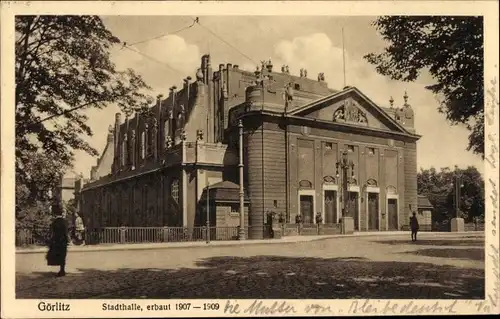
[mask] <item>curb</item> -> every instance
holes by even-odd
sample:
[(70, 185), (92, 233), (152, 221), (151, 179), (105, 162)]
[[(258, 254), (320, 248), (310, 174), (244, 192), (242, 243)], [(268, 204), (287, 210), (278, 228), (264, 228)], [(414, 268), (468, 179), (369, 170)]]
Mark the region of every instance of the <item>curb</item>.
[[(151, 250), (168, 249), (191, 248), (214, 247), (225, 247), (234, 246), (274, 244), (291, 244), (305, 242), (310, 242), (336, 238), (377, 237), (381, 237), (403, 235), (407, 235), (407, 231), (399, 231), (395, 232), (366, 232), (349, 234), (314, 236), (302, 236), (284, 237), (280, 239), (256, 240), (246, 240), (243, 242), (237, 240), (227, 241), (213, 241), (209, 243), (201, 242), (162, 243), (134, 244), (113, 244), (109, 246), (69, 246), (67, 252), (76, 253), (110, 251), (137, 250)], [(432, 235), (437, 235), (445, 237), (450, 237), (467, 234), (474, 235), (485, 234), (481, 231), (469, 231), (467, 232), (442, 233), (438, 232), (421, 232), (419, 236)], [(32, 249), (17, 249), (15, 254), (39, 254), (48, 252), (48, 247), (41, 247)]]

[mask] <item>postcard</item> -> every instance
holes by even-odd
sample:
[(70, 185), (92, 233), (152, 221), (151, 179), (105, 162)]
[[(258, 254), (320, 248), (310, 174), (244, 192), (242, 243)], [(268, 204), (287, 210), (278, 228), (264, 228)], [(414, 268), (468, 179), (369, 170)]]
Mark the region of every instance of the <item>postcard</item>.
[(498, 1), (280, 1), (215, 2), (7, 1), (1, 3), (1, 255), (1, 311), (4, 318), (70, 318), (294, 316), (357, 316), (499, 314), (500, 270), (498, 204), (499, 169), (498, 139)]

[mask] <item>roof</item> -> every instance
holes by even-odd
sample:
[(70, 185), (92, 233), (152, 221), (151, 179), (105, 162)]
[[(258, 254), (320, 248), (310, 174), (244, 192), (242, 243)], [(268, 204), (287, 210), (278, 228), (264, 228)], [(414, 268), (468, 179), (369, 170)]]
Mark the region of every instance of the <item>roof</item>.
[(381, 115), (394, 126), (399, 129), (400, 132), (412, 135), (414, 135), (406, 129), (404, 126), (399, 123), (388, 114), (384, 109), (380, 107), (370, 99), (357, 88), (352, 86), (348, 86), (341, 91), (339, 91), (310, 102), (304, 105), (297, 107), (289, 112), (289, 115), (297, 115), (301, 114), (306, 111), (320, 106), (324, 103), (334, 99), (348, 94), (353, 92), (360, 97), (366, 102), (377, 112)]
[(418, 209), (433, 208), (433, 205), (432, 205), (427, 197), (423, 195), (418, 195), (417, 200), (417, 205)]
[[(210, 200), (214, 200), (217, 202), (226, 202), (239, 203), (239, 185), (233, 182), (229, 181), (223, 181), (209, 186)], [(201, 197), (199, 201), (206, 201), (207, 191), (207, 187), (205, 187)], [(248, 202), (249, 199), (245, 191), (244, 197), (244, 201)]]
[(233, 182), (229, 181), (223, 181), (209, 186), (210, 189), (238, 189), (239, 191), (239, 185)]

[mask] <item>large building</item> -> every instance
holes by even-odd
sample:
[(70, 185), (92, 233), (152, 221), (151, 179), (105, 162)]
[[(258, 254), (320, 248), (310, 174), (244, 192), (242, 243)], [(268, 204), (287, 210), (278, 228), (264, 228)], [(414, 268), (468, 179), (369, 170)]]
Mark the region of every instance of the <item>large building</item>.
[[(204, 55), (194, 80), (186, 78), (181, 88), (172, 87), (167, 98), (159, 96), (156, 104), (148, 112), (136, 113), (133, 117), (116, 114), (115, 127), (110, 127), (107, 146), (91, 173), (91, 182), (85, 184), (80, 193), (80, 207), (88, 227), (137, 226), (200, 226), (206, 224), (206, 193), (209, 188), (211, 226), (239, 226), (238, 124), (241, 119), (244, 128), (243, 147), (245, 219), (249, 238), (263, 238), (268, 212), (282, 213), (288, 223), (295, 223), (295, 217), (300, 214), (304, 223), (314, 224), (318, 213), (326, 224), (338, 224), (343, 214), (353, 218), (355, 230), (397, 230), (409, 223), (409, 204), (417, 208), (417, 188), (416, 143), (420, 136), (414, 132), (414, 114), (405, 94), (404, 105), (384, 107), (377, 105), (355, 87), (347, 87), (339, 91), (328, 88), (324, 73), (308, 79), (306, 70), (301, 70), (300, 76), (291, 75), (286, 65), (276, 72), (269, 60), (254, 72), (242, 70), (236, 65), (220, 65), (214, 70), (211, 65), (209, 55)], [(335, 165), (347, 158), (347, 167)]]

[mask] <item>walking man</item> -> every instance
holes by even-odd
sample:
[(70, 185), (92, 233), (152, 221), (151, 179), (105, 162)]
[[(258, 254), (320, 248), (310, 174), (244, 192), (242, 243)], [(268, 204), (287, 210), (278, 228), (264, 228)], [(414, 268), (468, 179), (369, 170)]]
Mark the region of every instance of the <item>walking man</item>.
[(416, 216), (416, 212), (411, 210), (411, 203), (409, 206), (410, 210), (412, 213), (412, 217), (410, 217), (410, 221), (411, 235), (412, 241), (417, 241), (417, 233), (419, 229), (419, 225), (418, 220)]
[(64, 214), (60, 214), (55, 217), (52, 223), (51, 228), (51, 239), (49, 245), (49, 250), (46, 256), (48, 266), (58, 266), (61, 268), (57, 274), (58, 277), (65, 276), (65, 270), (66, 260), (68, 241), (68, 229), (67, 222), (65, 218)]

